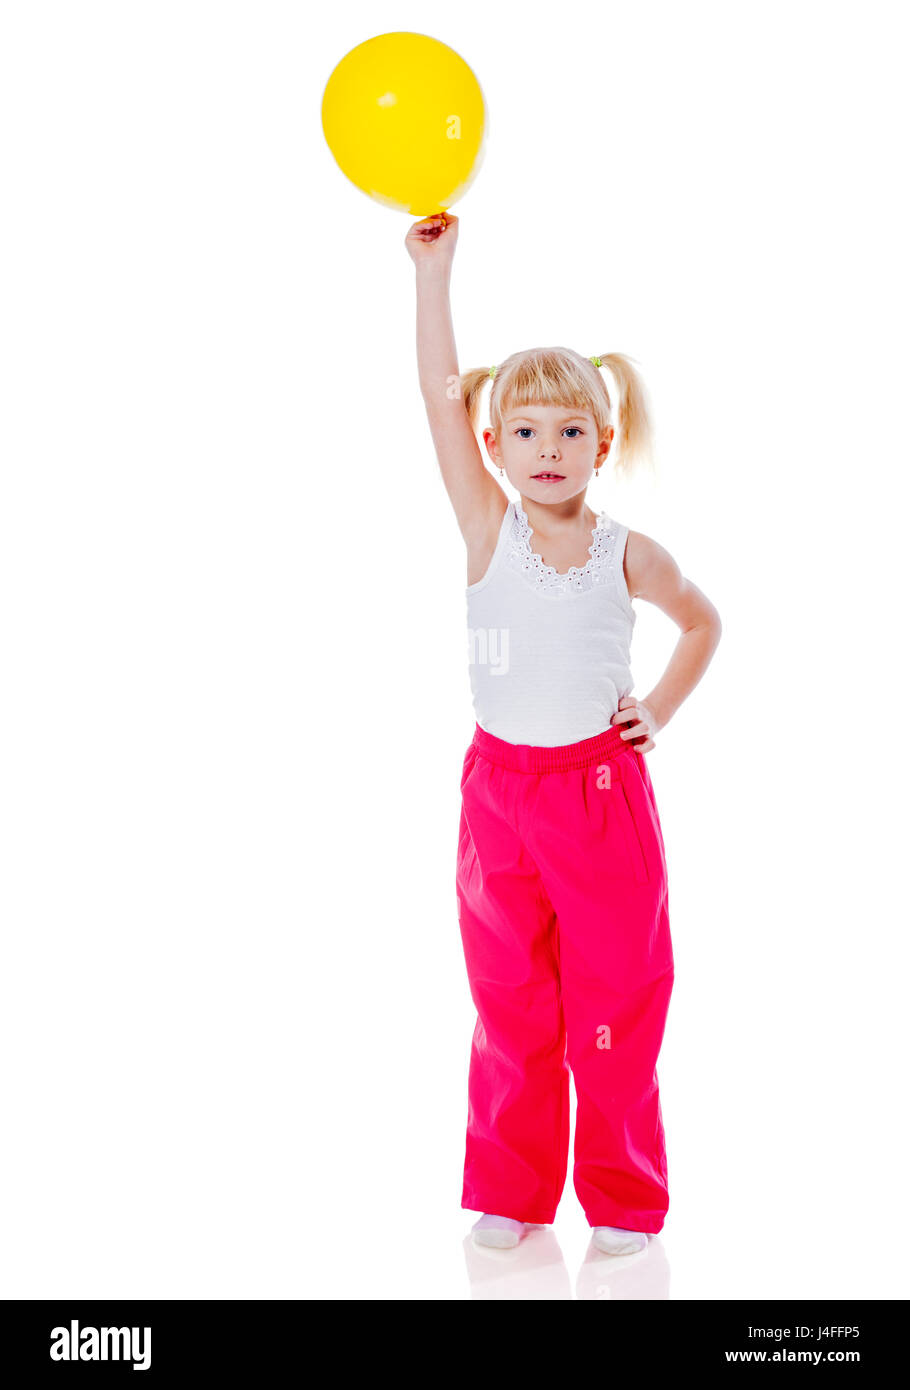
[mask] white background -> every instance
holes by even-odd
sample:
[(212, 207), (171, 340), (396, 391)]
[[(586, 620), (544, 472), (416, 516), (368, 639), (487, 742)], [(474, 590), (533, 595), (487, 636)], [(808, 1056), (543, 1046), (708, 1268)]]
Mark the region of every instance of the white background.
[[(2, 1296), (8, 1298), (907, 1298), (907, 1277), (905, 599), (908, 329), (905, 57), (900, 4), (346, 4), (318, 12), (301, 3), (6, 3), (0, 23), (2, 442), (0, 553), (2, 684)], [(452, 293), (461, 368), (497, 362), (519, 347), (554, 343), (635, 357), (654, 403), (659, 472), (624, 488), (602, 476), (588, 500), (660, 541), (719, 608), (725, 631), (712, 666), (648, 755), (667, 845), (676, 982), (659, 1070), (672, 1195), (666, 1226), (643, 1259), (593, 1262), (570, 1174), (554, 1230), (510, 1261), (475, 1258), (460, 1201), (472, 1009), (458, 933), (454, 885), (460, 765), (473, 729), (465, 637), (463, 546), (437, 469), (415, 371), (413, 269), (403, 244), (411, 219), (374, 203), (345, 181), (321, 136), (321, 93), (334, 64), (359, 41), (394, 28), (430, 33), (459, 50), (479, 76), (491, 116), (485, 165), (463, 202)], [(678, 635), (665, 616), (639, 602), (633, 662), (639, 696), (656, 683)]]

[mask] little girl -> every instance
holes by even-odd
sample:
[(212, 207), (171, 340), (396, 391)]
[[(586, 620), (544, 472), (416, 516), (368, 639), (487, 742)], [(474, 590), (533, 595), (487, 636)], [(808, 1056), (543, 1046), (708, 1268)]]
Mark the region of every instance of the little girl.
[[(643, 387), (629, 359), (619, 353), (588, 359), (567, 348), (537, 348), (514, 353), (498, 366), (459, 373), (449, 300), (449, 282), (459, 223), (451, 213), (413, 223), (405, 242), (416, 266), (419, 377), (441, 473), (466, 545), (469, 652), (476, 728), (463, 762), (456, 886), (461, 935), (477, 1019), (472, 1042), (462, 1208), (483, 1213), (472, 1229), (476, 1243), (503, 1247), (517, 1245), (527, 1225), (552, 1223), (568, 1172), (569, 1066), (577, 1093), (574, 1184), (598, 1249), (615, 1255), (640, 1249), (662, 1228), (669, 1202), (665, 1145), (656, 1069), (674, 976), (665, 852), (656, 801), (644, 754), (702, 676), (721, 637), (718, 611), (657, 542), (586, 504), (586, 491), (613, 451), (621, 470), (648, 451), (652, 436)], [(635, 597), (656, 604), (682, 631), (664, 675), (643, 701), (631, 697), (630, 651)], [(520, 495), (513, 503), (484, 464), (475, 435), (480, 392), (489, 381), (491, 426), (482, 433), (490, 458)], [(600, 367), (608, 366), (619, 388), (615, 429), (611, 398)]]

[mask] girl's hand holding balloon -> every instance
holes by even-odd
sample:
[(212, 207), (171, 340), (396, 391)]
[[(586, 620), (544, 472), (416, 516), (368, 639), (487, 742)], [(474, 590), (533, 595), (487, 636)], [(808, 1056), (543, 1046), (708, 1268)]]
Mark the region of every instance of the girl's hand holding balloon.
[(418, 268), (430, 265), (446, 269), (451, 267), (458, 235), (458, 218), (451, 213), (443, 212), (428, 217), (411, 225), (405, 240), (407, 249)]
[(627, 695), (619, 701), (618, 709), (611, 721), (613, 725), (629, 723), (630, 727), (622, 732), (621, 737), (629, 742), (637, 753), (646, 753), (655, 747), (654, 736), (662, 726), (648, 705)]

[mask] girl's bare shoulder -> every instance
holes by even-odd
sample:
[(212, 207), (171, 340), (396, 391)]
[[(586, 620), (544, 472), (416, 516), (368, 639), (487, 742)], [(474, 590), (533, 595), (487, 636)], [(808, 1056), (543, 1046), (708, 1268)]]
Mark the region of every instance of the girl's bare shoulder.
[(659, 580), (660, 573), (669, 571), (676, 563), (672, 556), (662, 545), (649, 535), (629, 528), (624, 555), (624, 571), (629, 592), (632, 597), (647, 597), (645, 590)]
[(708, 621), (719, 622), (719, 614), (707, 596), (689, 579), (685, 576), (673, 555), (652, 536), (629, 529), (624, 558), (624, 571), (630, 596), (642, 599), (655, 605), (682, 627)]

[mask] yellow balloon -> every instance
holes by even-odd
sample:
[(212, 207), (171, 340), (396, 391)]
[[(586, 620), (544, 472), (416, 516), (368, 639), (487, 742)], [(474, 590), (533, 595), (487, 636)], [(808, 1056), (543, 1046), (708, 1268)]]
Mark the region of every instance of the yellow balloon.
[(471, 69), (453, 49), (429, 36), (411, 32), (392, 32), (369, 39), (348, 52), (333, 70), (325, 89), (321, 108), (324, 136), (341, 170), (357, 187), (384, 205), (422, 217), (445, 211), (467, 191), (482, 162), (487, 122), (483, 93)]

